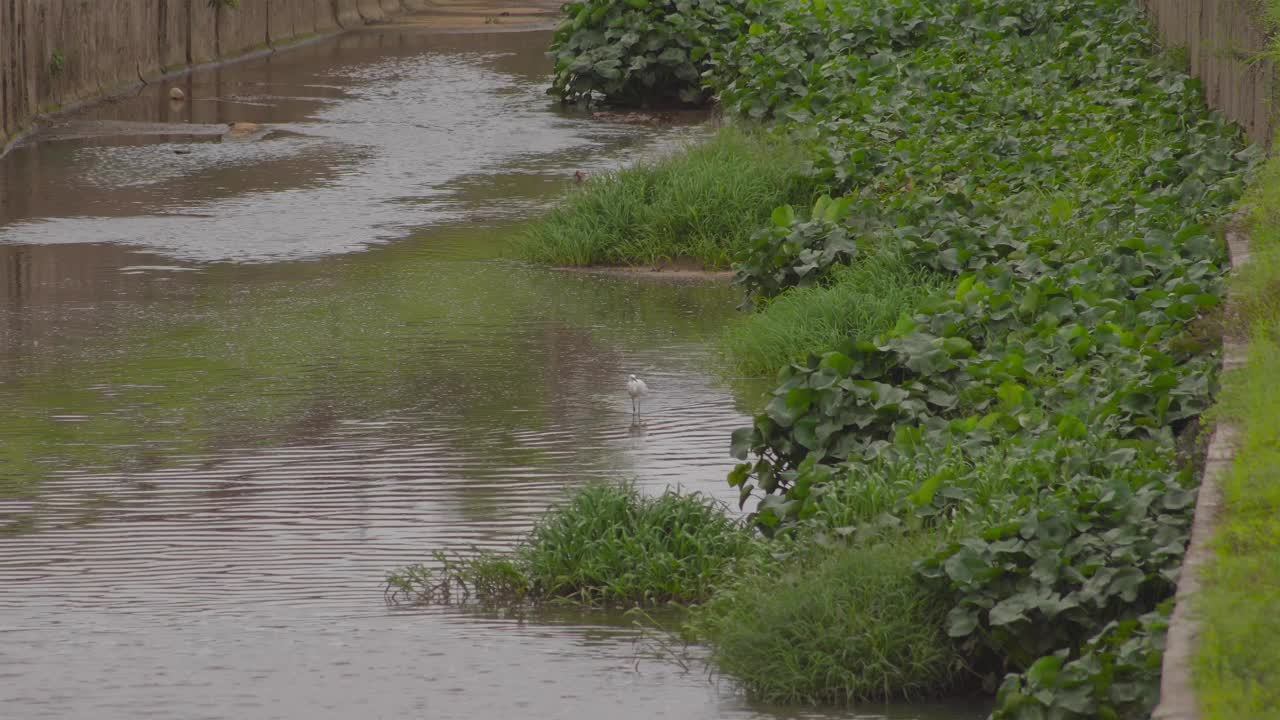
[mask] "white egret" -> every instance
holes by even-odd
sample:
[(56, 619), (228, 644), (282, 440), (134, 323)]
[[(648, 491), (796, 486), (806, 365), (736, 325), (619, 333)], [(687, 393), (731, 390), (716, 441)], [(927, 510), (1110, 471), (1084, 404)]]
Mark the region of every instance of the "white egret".
[(644, 381), (640, 379), (632, 373), (628, 378), (626, 385), (627, 391), (632, 400), (633, 408), (633, 414), (639, 415), (641, 398), (647, 394), (648, 390), (647, 386)]

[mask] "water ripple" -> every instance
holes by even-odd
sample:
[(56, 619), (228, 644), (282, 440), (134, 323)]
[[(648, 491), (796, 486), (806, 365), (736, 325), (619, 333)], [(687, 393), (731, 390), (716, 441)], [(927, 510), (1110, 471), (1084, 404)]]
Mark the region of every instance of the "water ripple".
[[(708, 343), (733, 315), (734, 292), (718, 285), (671, 285), (543, 271), (499, 259), (507, 219), (548, 201), (576, 168), (605, 168), (684, 135), (670, 129), (601, 127), (551, 107), (543, 94), (546, 35), (511, 33), (444, 38), (383, 29), (195, 77), (189, 94), (199, 123), (251, 120), (288, 132), (257, 144), (198, 147), (177, 157), (167, 145), (24, 147), (0, 165), (0, 382), (0, 712), (6, 719), (488, 717), (749, 718), (776, 714), (743, 702), (733, 686), (643, 655), (638, 630), (617, 614), (485, 613), (449, 607), (398, 612), (382, 606), (382, 583), (388, 569), (429, 558), (431, 549), (507, 549), (568, 489), (589, 481), (633, 478), (646, 493), (674, 486), (736, 500), (725, 482), (729, 433), (748, 419), (713, 372)], [(147, 96), (93, 110), (104, 118), (170, 121)], [(652, 391), (637, 419), (622, 387), (627, 372), (643, 375)], [(948, 709), (871, 709), (857, 717), (955, 717)]]

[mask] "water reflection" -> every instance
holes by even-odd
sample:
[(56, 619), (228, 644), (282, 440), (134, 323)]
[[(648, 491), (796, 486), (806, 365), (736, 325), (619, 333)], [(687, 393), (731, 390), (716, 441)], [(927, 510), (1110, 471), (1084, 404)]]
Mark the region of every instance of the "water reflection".
[(586, 114), (559, 112), (542, 91), (546, 84), (545, 33), (441, 35), (391, 30), (353, 34), (254, 63), (215, 70), (186, 81), (188, 101), (175, 107), (158, 85), (136, 97), (90, 110), (86, 120), (216, 123), (254, 122), (271, 130), (262, 140), (182, 144), (145, 142), (123, 135), (116, 144), (48, 143), (17, 149), (0, 167), (0, 244), (114, 243), (192, 261), (273, 261), (348, 252), (400, 238), (422, 225), (526, 215), (569, 181), (575, 170), (610, 167), (659, 140), (672, 142), (680, 132), (594, 123)]
[[(253, 717), (492, 717), (517, 711), (532, 717), (762, 717), (775, 712), (743, 704), (732, 687), (660, 662), (636, 664), (635, 631), (624, 619), (594, 615), (510, 616), (444, 610), (393, 612), (381, 606), (382, 573), (437, 548), (499, 547), (511, 544), (564, 489), (593, 478), (634, 477), (651, 492), (673, 484), (724, 494), (728, 434), (746, 418), (708, 368), (708, 341), (734, 312), (734, 293), (720, 284), (670, 284), (533, 269), (500, 258), (512, 221), (563, 188), (574, 169), (606, 167), (698, 131), (601, 127), (547, 105), (542, 34), (443, 36), (392, 30), (356, 35), (187, 80), (189, 103), (175, 109), (157, 89), (89, 112), (89, 119), (267, 123), (275, 134), (257, 143), (197, 143), (186, 156), (164, 141), (58, 142), (21, 148), (0, 163), (0, 691), (0, 706), (22, 718)], [(641, 424), (633, 424), (623, 379), (634, 371), (651, 384)], [(885, 716), (924, 717), (929, 708), (908, 708)]]

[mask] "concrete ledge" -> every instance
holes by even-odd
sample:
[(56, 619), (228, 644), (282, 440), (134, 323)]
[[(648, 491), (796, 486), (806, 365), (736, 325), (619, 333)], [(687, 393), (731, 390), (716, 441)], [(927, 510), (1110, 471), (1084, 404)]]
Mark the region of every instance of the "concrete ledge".
[[(512, 32), (549, 29), (554, 26), (559, 10), (558, 0), (523, 0), (517, 3), (506, 0), (316, 0), (314, 22), (295, 16), (290, 35), (285, 35), (284, 25), (279, 23), (276, 36), (269, 36), (264, 27), (262, 43), (221, 55), (217, 54), (214, 10), (205, 11), (205, 0), (199, 0), (191, 9), (200, 9), (203, 15), (190, 17), (191, 32), (186, 44), (190, 61), (181, 65), (134, 65), (128, 77), (111, 85), (99, 84), (87, 91), (62, 96), (55, 107), (45, 107), (43, 112), (22, 113), (18, 127), (0, 127), (0, 158), (35, 135), (53, 120), (101, 102), (135, 93), (148, 85), (170, 81), (193, 72), (258, 58), (324, 40), (336, 35), (361, 29), (373, 24), (394, 23), (398, 29), (440, 33), (467, 32)], [(301, 12), (308, 6), (298, 4), (295, 9)], [(0, 75), (8, 70), (0, 65)], [(0, 51), (5, 48), (0, 36)], [(172, 53), (158, 53), (168, 58)]]
[[(1211, 557), (1210, 541), (1217, 524), (1222, 502), (1221, 481), (1231, 470), (1239, 440), (1239, 428), (1231, 423), (1219, 422), (1210, 437), (1204, 469), (1199, 489), (1190, 539), (1181, 570), (1163, 658), (1159, 703), (1152, 715), (1153, 720), (1200, 720), (1199, 704), (1192, 675), (1192, 667), (1199, 634), (1199, 621), (1195, 614), (1194, 600), (1201, 584), (1200, 569)], [(1240, 208), (1232, 219), (1226, 233), (1231, 273), (1238, 272), (1249, 259), (1249, 239), (1243, 228), (1248, 208)], [(1247, 343), (1241, 338), (1226, 337), (1223, 344), (1222, 369), (1227, 371), (1241, 367), (1246, 361)]]
[[(81, 5), (80, 0), (20, 0), (15, 4), (0, 2), (0, 79), (9, 91), (1, 94), (5, 106), (0, 108), (0, 158), (51, 120), (111, 98), (127, 95), (147, 85), (172, 79), (197, 70), (247, 60), (320, 40), (364, 23), (356, 11), (356, 0), (247, 0), (233, 11), (209, 7), (206, 0), (101, 0)], [(70, 69), (56, 78), (42, 61), (54, 47), (66, 52)], [(379, 19), (387, 19), (377, 0), (358, 0), (378, 7)], [(161, 6), (168, 10), (166, 23), (156, 14)], [(386, 6), (402, 9), (399, 0)], [(26, 44), (12, 42), (16, 36)]]
[(275, 47), (261, 47), (236, 55), (205, 62), (198, 62), (169, 71), (145, 77), (140, 76), (139, 81), (104, 90), (97, 95), (62, 105), (54, 112), (38, 114), (32, 118), (30, 123), (0, 146), (0, 160), (13, 149), (23, 144), (39, 133), (55, 119), (69, 115), (93, 105), (139, 92), (149, 85), (166, 82), (192, 73), (264, 57), (280, 52), (301, 47), (319, 42), (344, 32), (340, 30), (321, 34), (317, 33), (286, 41)]

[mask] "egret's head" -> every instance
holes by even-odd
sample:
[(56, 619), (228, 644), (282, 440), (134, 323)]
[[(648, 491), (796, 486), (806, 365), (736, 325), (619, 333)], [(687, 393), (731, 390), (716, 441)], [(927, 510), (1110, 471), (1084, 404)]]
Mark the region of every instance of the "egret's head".
[(637, 378), (635, 374), (631, 374), (628, 376), (628, 380), (632, 381), (637, 380)]

